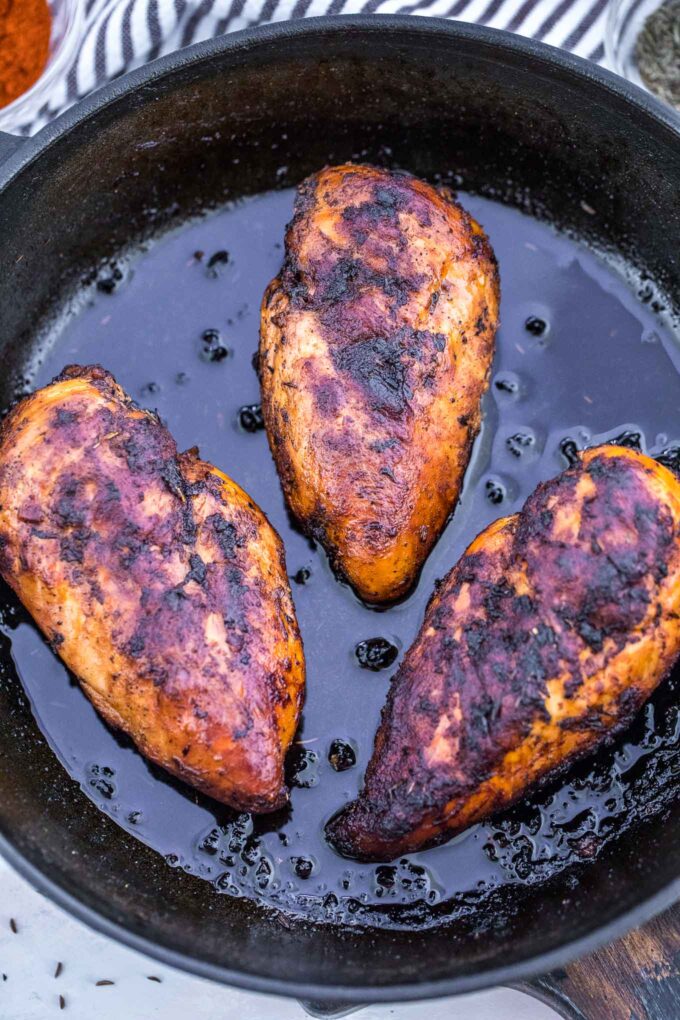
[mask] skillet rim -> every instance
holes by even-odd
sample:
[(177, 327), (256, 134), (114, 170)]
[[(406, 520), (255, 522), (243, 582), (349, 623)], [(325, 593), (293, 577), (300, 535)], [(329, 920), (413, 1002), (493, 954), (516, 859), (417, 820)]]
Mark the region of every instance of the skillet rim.
[[(11, 181), (69, 132), (127, 94), (190, 65), (218, 54), (258, 48), (259, 43), (280, 42), (299, 36), (318, 36), (328, 32), (346, 31), (445, 36), (479, 44), (490, 51), (508, 52), (543, 66), (544, 71), (584, 80), (621, 102), (674, 139), (680, 156), (680, 116), (637, 86), (587, 60), (560, 49), (509, 32), (447, 19), (406, 15), (363, 14), (306, 18), (243, 29), (173, 52), (112, 81), (73, 106), (28, 140), (0, 132), (0, 196)], [(657, 892), (586, 935), (563, 943), (560, 947), (513, 964), (449, 978), (413, 983), (367, 987), (344, 984), (321, 984), (267, 977), (214, 964), (155, 942), (98, 913), (28, 860), (5, 833), (0, 832), (0, 854), (32, 887), (91, 928), (166, 965), (246, 990), (316, 1001), (333, 1001), (357, 1005), (384, 1002), (423, 1000), (471, 992), (498, 985), (518, 985), (592, 951), (626, 933), (680, 899), (680, 875)], [(3, 143), (11, 152), (2, 163)]]

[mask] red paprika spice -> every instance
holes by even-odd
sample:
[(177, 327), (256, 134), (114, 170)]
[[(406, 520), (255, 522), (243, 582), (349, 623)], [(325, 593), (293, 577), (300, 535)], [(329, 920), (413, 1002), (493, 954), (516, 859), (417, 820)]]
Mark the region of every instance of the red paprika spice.
[(6, 106), (23, 93), (40, 77), (48, 58), (51, 27), (51, 17), (47, 0), (0, 0), (0, 107)]

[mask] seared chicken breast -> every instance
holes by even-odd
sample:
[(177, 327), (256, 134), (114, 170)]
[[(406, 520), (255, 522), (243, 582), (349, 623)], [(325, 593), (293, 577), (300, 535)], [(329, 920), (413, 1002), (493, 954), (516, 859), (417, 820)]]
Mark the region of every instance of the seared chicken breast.
[(282, 763), (297, 726), (304, 686), (304, 659), (280, 541), (262, 512), (236, 484), (192, 450), (178, 455), (175, 441), (156, 415), (138, 408), (103, 368), (69, 367), (50, 385), (17, 404), (0, 428), (0, 571), (108, 723), (128, 733), (145, 756), (201, 791), (239, 810), (265, 812), (279, 808), (287, 799)]
[(511, 804), (531, 788), (630, 723), (633, 716), (666, 675), (680, 652), (680, 482), (668, 469), (632, 449), (604, 446), (583, 453), (579, 464), (537, 488), (520, 513), (495, 522), (475, 540), (432, 598), (421, 630), (392, 683), (360, 797), (328, 823), (328, 835), (342, 853), (362, 859), (391, 859), (445, 839)]
[(263, 299), (259, 356), (263, 412), (269, 441), (289, 507), (306, 533), (323, 543), (338, 571), (366, 602), (385, 603), (406, 595), (455, 505), (480, 421), (480, 401), (487, 384), (498, 318), (499, 284), (494, 254), (480, 226), (454, 201), (451, 194), (405, 174), (363, 166), (346, 165), (326, 169), (303, 182), (298, 191), (293, 219), (286, 233), (284, 266)]

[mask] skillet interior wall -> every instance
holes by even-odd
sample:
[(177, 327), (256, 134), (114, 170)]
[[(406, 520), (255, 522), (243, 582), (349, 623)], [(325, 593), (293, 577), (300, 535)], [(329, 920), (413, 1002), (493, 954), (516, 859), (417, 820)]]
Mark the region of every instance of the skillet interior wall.
[[(5, 406), (21, 387), (40, 332), (89, 279), (96, 264), (220, 202), (297, 180), (325, 163), (352, 158), (401, 166), (426, 177), (458, 175), (459, 184), (533, 210), (622, 255), (680, 300), (680, 263), (667, 239), (680, 236), (680, 164), (670, 130), (653, 126), (615, 94), (594, 93), (587, 80), (557, 68), (548, 78), (545, 64), (473, 39), (472, 33), (446, 37), (424, 23), (396, 33), (384, 23), (359, 34), (335, 31), (261, 43), (255, 56), (248, 45), (234, 47), (125, 94), (53, 145), (0, 195), (0, 296), (3, 372), (0, 401)], [(670, 881), (680, 828), (679, 813), (645, 822), (640, 831), (584, 869), (575, 889), (562, 879), (513, 899), (512, 892), (457, 928), (423, 934), (371, 933), (371, 954), (358, 934), (283, 927), (247, 903), (216, 896), (208, 885), (174, 870), (98, 812), (60, 768), (38, 732), (4, 646), (0, 655), (0, 827), (43, 872), (107, 917), (182, 952), (230, 968), (286, 980), (371, 987), (452, 976), (520, 960), (592, 930)]]
[[(510, 52), (499, 61), (497, 48), (463, 36), (454, 43), (426, 28), (413, 28), (407, 46), (382, 27), (358, 36), (348, 31), (309, 40), (303, 36), (259, 47), (254, 61), (247, 46), (136, 90), (78, 128), (45, 155), (35, 173), (28, 169), (5, 196), (0, 217), (3, 238), (1, 296), (4, 353), (16, 370), (25, 364), (25, 342), (35, 337), (37, 321), (49, 318), (92, 269), (94, 258), (104, 258), (224, 200), (296, 181), (328, 162), (357, 158), (389, 163), (429, 177), (440, 174), (468, 190), (491, 195), (544, 216), (615, 253), (645, 273), (677, 303), (680, 292), (680, 259), (669, 258), (667, 241), (680, 227), (680, 154), (671, 131), (658, 126), (652, 138), (640, 113), (614, 94), (606, 104), (594, 95), (587, 80), (560, 69), (548, 76), (545, 67)], [(15, 301), (17, 293), (31, 294), (31, 301)]]

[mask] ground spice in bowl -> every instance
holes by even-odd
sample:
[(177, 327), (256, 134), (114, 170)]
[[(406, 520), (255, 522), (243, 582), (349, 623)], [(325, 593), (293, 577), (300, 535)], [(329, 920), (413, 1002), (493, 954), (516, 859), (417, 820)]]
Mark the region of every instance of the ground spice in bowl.
[(635, 49), (635, 58), (640, 75), (646, 85), (654, 94), (680, 110), (680, 0), (665, 0), (646, 20), (638, 38)]
[(51, 14), (46, 0), (0, 0), (0, 107), (5, 107), (29, 89), (42, 74), (48, 59), (51, 28)]

